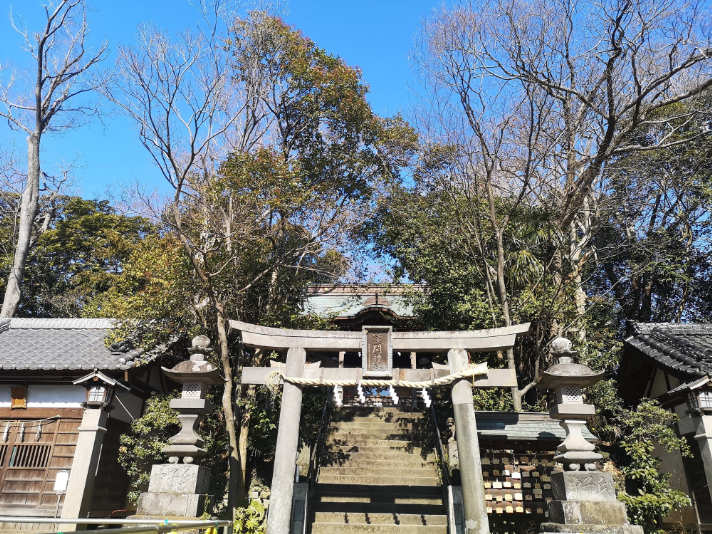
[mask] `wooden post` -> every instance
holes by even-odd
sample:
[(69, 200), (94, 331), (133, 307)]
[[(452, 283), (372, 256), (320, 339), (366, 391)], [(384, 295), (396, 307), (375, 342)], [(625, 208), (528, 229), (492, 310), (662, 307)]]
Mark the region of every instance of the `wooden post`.
[[(465, 534), (489, 534), (489, 524), (486, 509), (480, 454), (475, 416), (472, 397), (472, 388), (468, 379), (460, 379), (452, 383), (452, 396), (458, 448), (458, 454), (461, 476), (463, 495), (465, 519)], [(451, 373), (456, 373), (467, 367), (468, 362), (466, 350), (451, 349), (448, 353), (448, 361)]]
[(417, 367), (417, 354), (416, 352), (412, 352), (410, 353), (411, 369), (416, 369)]
[(344, 366), (345, 353), (344, 351), (340, 351), (339, 354), (339, 368), (343, 368)]
[[(273, 534), (289, 534), (291, 518), (296, 466), (302, 398), (302, 387), (285, 381), (283, 391), (273, 472), (271, 491), (270, 509), (268, 519), (268, 533)], [(306, 358), (306, 351), (302, 348), (289, 348), (285, 369), (285, 376), (292, 377), (303, 377)]]

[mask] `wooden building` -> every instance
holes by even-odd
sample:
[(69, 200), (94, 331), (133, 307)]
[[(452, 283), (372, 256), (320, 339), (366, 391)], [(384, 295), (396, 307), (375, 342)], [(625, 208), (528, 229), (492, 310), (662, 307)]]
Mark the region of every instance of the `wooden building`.
[(127, 507), (128, 478), (117, 462), (120, 435), (126, 430), (133, 419), (142, 415), (145, 400), (152, 391), (165, 391), (166, 384), (157, 365), (136, 365), (140, 354), (123, 346), (107, 346), (105, 339), (114, 321), (103, 319), (2, 319), (0, 323), (0, 516), (54, 516), (75, 517), (120, 515)]
[(677, 433), (686, 439), (693, 457), (683, 457), (678, 450), (669, 454), (661, 448), (656, 452), (663, 462), (661, 469), (670, 474), (672, 487), (689, 495), (694, 506), (679, 513), (672, 513), (665, 521), (672, 524), (698, 528), (702, 532), (712, 532), (712, 379), (712, 324), (635, 323), (631, 321), (627, 326), (623, 358), (618, 372), (619, 394), (626, 404), (634, 406), (643, 398), (655, 399), (678, 415)]

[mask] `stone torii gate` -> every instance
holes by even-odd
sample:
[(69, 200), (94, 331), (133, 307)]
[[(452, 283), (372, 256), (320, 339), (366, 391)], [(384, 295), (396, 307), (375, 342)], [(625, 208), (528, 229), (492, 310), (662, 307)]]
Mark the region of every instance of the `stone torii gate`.
[[(461, 473), (466, 534), (486, 534), (490, 531), (486, 511), (477, 432), (471, 387), (513, 387), (517, 385), (515, 370), (504, 369), (469, 368), (467, 352), (489, 352), (509, 349), (514, 345), (517, 335), (527, 332), (530, 324), (483, 330), (465, 331), (442, 331), (394, 332), (390, 326), (363, 326), (361, 332), (318, 330), (295, 330), (265, 327), (238, 321), (230, 321), (230, 327), (241, 332), (244, 346), (287, 352), (286, 365), (282, 368), (283, 391), (277, 438), (267, 531), (271, 534), (289, 534), (302, 402), (303, 385), (333, 385), (335, 381), (345, 382), (412, 387), (436, 385), (435, 381), (449, 383), (452, 391), (453, 408), (458, 437), (458, 453)], [(416, 352), (448, 352), (448, 369), (393, 369), (393, 351)], [(353, 351), (362, 353), (362, 366), (358, 368), (317, 368), (305, 367), (306, 352), (336, 352)], [(264, 385), (276, 369), (269, 367), (244, 367), (242, 377), (242, 384)]]

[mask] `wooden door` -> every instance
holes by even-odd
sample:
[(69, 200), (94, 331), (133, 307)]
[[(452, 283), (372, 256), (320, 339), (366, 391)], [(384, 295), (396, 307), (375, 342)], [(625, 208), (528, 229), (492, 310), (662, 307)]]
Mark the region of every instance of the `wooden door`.
[(41, 421), (12, 421), (5, 436), (5, 424), (0, 425), (0, 508), (12, 508), (15, 513), (19, 509), (45, 509), (54, 511), (57, 496), (53, 489), (56, 473), (60, 470), (70, 470), (76, 445), (80, 419), (59, 419)]

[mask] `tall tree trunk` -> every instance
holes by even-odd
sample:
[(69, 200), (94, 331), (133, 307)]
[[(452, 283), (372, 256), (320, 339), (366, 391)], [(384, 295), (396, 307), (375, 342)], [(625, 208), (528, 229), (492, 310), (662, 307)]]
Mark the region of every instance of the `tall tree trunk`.
[(12, 267), (8, 278), (0, 317), (4, 318), (11, 317), (15, 314), (21, 298), (21, 289), (25, 267), (31, 244), (33, 223), (38, 210), (40, 165), (40, 134), (35, 133), (27, 137), (28, 149), (28, 173), (26, 185), (21, 197), (19, 229)]
[[(251, 417), (250, 409), (244, 409), (241, 415), (241, 423), (239, 437), (239, 452), (241, 463), (241, 478), (243, 483), (243, 487), (248, 487), (247, 472), (247, 455), (249, 432)], [(276, 267), (271, 274), (267, 303), (264, 312), (268, 316), (273, 309), (276, 296), (276, 287), (278, 276), (278, 270)], [(260, 368), (264, 363), (269, 353), (266, 349), (255, 349), (254, 361), (253, 365)], [(254, 386), (242, 386), (242, 392), (247, 403), (255, 399), (257, 394), (257, 388)]]
[(215, 303), (218, 313), (217, 322), (220, 356), (225, 378), (225, 386), (222, 398), (222, 404), (229, 441), (229, 482), (228, 505), (234, 521), (237, 504), (245, 498), (244, 482), (241, 478), (241, 461), (232, 400), (233, 392), (233, 376), (229, 353), (228, 340), (224, 310), (220, 303)]

